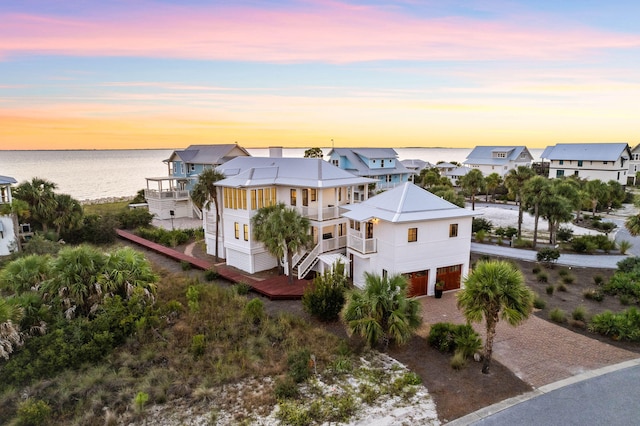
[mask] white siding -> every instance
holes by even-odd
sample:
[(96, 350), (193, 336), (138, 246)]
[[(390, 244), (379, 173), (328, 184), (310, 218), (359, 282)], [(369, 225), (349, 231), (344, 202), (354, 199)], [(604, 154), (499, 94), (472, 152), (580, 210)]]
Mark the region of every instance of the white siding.
[(0, 237), (0, 256), (10, 255), (11, 251), (10, 249), (16, 247), (16, 238), (13, 220), (12, 216), (6, 215), (2, 215), (0, 218), (0, 229), (2, 229), (2, 237)]
[(254, 272), (258, 272), (272, 269), (278, 266), (276, 258), (268, 252), (264, 251), (260, 252), (254, 254), (253, 258), (254, 264)]
[(247, 253), (245, 253), (228, 248), (227, 249), (227, 257), (226, 262), (228, 266), (231, 266), (250, 273), (256, 272), (252, 269), (251, 255)]

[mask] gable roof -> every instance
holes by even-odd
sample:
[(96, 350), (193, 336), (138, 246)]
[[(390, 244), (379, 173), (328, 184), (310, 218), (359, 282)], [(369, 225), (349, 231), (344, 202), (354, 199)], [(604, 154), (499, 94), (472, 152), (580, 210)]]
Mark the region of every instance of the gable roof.
[(224, 173), (227, 178), (217, 182), (216, 185), (230, 187), (247, 187), (281, 185), (297, 187), (320, 188), (326, 188), (355, 185), (366, 185), (375, 181), (371, 179), (356, 176), (329, 163), (320, 158), (298, 158), (246, 157), (236, 157), (217, 167), (220, 172)]
[(402, 160), (401, 163), (407, 168), (411, 170), (417, 170), (419, 171), (425, 168), (430, 168), (434, 167), (434, 165), (426, 161), (419, 159), (405, 159), (407, 160)]
[(410, 222), (451, 218), (472, 217), (480, 214), (457, 206), (407, 181), (407, 183), (382, 193), (360, 203), (341, 206), (348, 210), (343, 216), (358, 221), (364, 221), (375, 217), (385, 221), (395, 223)]
[(542, 153), (541, 158), (545, 158), (549, 160), (576, 160), (599, 161), (615, 161), (622, 156), (626, 158), (625, 151), (630, 155), (630, 149), (627, 143), (561, 143), (554, 146), (548, 146)]
[[(347, 148), (333, 148), (328, 154), (329, 158), (334, 152), (340, 156), (344, 157), (349, 161), (351, 168), (344, 169), (354, 174), (361, 176), (376, 176), (392, 174), (415, 174), (415, 172), (408, 169), (399, 161), (397, 161), (397, 152), (391, 148), (359, 148), (355, 149)], [(377, 169), (370, 169), (367, 164), (362, 158), (371, 159), (392, 159), (396, 160), (393, 168), (386, 167)]]
[(216, 165), (224, 163), (235, 148), (239, 149), (249, 157), (250, 155), (245, 149), (236, 144), (219, 144), (215, 145), (192, 145), (183, 150), (175, 150), (166, 162), (174, 161), (176, 157), (180, 160), (186, 163), (199, 164)]
[(452, 170), (445, 172), (445, 176), (452, 177), (460, 176), (464, 176), (468, 174), (472, 169), (473, 168), (466, 167), (462, 166), (464, 167), (458, 167)]
[(0, 175), (0, 184), (6, 185), (9, 184), (13, 184), (17, 183), (16, 179), (12, 177)]
[[(469, 154), (463, 164), (478, 165), (501, 165), (509, 162), (518, 160), (523, 153), (528, 155), (529, 159), (532, 160), (533, 158), (525, 146), (476, 146)], [(506, 153), (504, 158), (493, 157), (494, 153), (502, 152)]]

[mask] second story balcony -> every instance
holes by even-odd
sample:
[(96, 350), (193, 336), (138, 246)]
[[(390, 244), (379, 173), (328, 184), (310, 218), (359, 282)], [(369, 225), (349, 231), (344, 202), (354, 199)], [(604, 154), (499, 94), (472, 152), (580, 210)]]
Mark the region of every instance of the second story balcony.
[(314, 207), (298, 206), (296, 208), (301, 215), (311, 220), (329, 220), (338, 218), (340, 215), (340, 208), (337, 206), (328, 206), (321, 209)]
[(365, 254), (371, 254), (377, 252), (377, 238), (364, 238), (361, 233), (349, 232), (347, 236), (347, 247), (360, 253)]
[(145, 189), (145, 199), (168, 200), (187, 200), (190, 198), (189, 191), (185, 190), (168, 190), (162, 191), (150, 189)]

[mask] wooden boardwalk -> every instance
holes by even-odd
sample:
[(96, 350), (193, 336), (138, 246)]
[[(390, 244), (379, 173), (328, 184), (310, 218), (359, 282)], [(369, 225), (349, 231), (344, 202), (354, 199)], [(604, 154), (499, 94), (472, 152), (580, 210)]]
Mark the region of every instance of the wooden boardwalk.
[(219, 273), (222, 278), (234, 283), (245, 283), (251, 286), (254, 291), (273, 300), (294, 300), (301, 299), (305, 289), (313, 283), (307, 280), (295, 280), (291, 285), (288, 281), (288, 276), (282, 275), (267, 279), (261, 280), (248, 275), (237, 269), (223, 265), (216, 266), (212, 263), (208, 261), (194, 257), (145, 239), (125, 230), (117, 229), (116, 231), (119, 237), (125, 239), (177, 261), (189, 263), (193, 267), (203, 270), (214, 269)]

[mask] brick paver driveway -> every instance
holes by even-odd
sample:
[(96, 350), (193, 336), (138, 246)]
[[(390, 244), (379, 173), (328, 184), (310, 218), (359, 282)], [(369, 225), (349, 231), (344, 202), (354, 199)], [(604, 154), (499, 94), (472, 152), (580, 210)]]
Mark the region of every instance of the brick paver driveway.
[[(502, 321), (498, 325), (493, 350), (493, 357), (512, 371), (520, 378), (535, 388), (573, 376), (577, 374), (639, 357), (636, 353), (621, 349), (584, 336), (531, 315), (528, 320), (518, 327), (512, 327)], [(448, 292), (440, 299), (425, 297), (421, 299), (423, 322), (427, 324), (442, 322), (464, 323), (465, 319), (456, 307), (455, 292)], [(484, 323), (473, 325), (479, 333), (484, 336)], [(426, 333), (426, 328), (421, 329)]]

